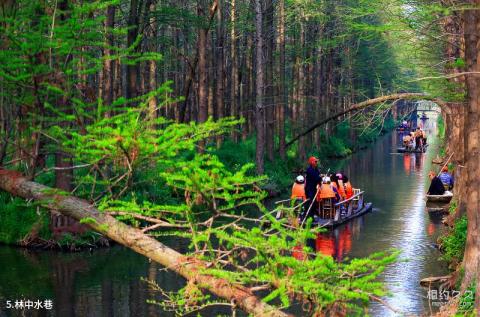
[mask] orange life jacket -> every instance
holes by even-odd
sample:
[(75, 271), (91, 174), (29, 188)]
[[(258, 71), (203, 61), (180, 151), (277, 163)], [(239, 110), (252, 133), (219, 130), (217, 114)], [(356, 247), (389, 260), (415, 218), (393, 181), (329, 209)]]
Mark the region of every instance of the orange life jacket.
[(344, 185), (342, 180), (338, 180), (338, 184), (340, 186), (336, 186), (337, 184), (334, 182), (335, 183), (331, 183), (336, 187), (339, 194), (343, 201), (344, 200), (346, 199), (346, 194)]
[(306, 197), (304, 184), (302, 184), (294, 183), (292, 190), (291, 199), (299, 199), (306, 200)]
[(352, 197), (353, 195), (353, 188), (350, 182), (347, 182), (344, 184), (345, 188), (346, 198), (348, 199)]
[(318, 197), (317, 195), (317, 200), (324, 199), (335, 198), (336, 196), (334, 191), (331, 186), (332, 185), (326, 184), (322, 184), (320, 190)]

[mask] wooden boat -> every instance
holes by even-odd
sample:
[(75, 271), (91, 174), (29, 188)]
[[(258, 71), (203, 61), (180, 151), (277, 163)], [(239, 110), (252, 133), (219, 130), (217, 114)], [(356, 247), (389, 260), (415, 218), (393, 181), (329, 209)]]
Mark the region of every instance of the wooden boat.
[(372, 202), (364, 203), (363, 196), (363, 192), (358, 189), (355, 189), (354, 195), (350, 198), (340, 202), (334, 205), (331, 212), (320, 211), (321, 217), (316, 219), (315, 224), (322, 227), (334, 227), (344, 223), (352, 219), (360, 216), (367, 213), (372, 210)]
[(427, 201), (428, 202), (447, 203), (451, 202), (450, 201), (453, 197), (453, 193), (450, 191), (444, 191), (446, 192), (442, 195), (426, 195)]
[(427, 149), (428, 145), (427, 143), (426, 145), (418, 149), (412, 148), (414, 149), (408, 149), (404, 147), (398, 147), (397, 150), (398, 153), (425, 153)]

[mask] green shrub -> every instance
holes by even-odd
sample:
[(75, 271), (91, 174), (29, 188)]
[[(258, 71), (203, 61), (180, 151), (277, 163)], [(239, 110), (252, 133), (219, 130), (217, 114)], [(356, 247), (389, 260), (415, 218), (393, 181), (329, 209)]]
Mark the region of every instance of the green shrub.
[(41, 237), (45, 238), (49, 237), (49, 220), (48, 213), (40, 207), (37, 214), (37, 206), (32, 204), (28, 204), (23, 200), (19, 198), (13, 198), (9, 195), (5, 193), (0, 193), (0, 243), (11, 244), (16, 244), (27, 236), (31, 231), (34, 224), (40, 222), (40, 229), (39, 233)]
[(443, 259), (447, 261), (454, 261), (458, 262), (462, 261), (464, 252), (467, 234), (467, 220), (466, 216), (464, 216), (455, 222), (454, 229), (445, 236), (440, 239), (440, 242), (444, 251)]
[(469, 287), (465, 293), (461, 295), (459, 302), (456, 316), (475, 316), (474, 306), (475, 298), (475, 284), (473, 284), (473, 285)]

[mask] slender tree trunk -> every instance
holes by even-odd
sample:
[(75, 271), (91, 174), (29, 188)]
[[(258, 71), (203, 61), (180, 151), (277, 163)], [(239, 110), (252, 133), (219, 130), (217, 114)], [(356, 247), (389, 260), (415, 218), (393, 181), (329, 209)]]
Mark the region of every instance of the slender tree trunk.
[[(155, 12), (156, 6), (153, 0), (149, 5), (149, 11), (152, 15), (149, 22), (149, 28), (148, 37), (152, 44), (150, 44), (150, 48), (154, 53), (157, 49), (156, 44), (157, 25), (156, 20), (153, 16), (153, 12)], [(148, 88), (150, 92), (157, 90), (157, 82), (156, 78), (157, 74), (157, 62), (154, 60), (148, 60), (147, 63), (147, 68), (149, 81), (148, 84)], [(155, 119), (157, 117), (158, 109), (157, 111), (158, 104), (156, 96), (152, 96), (149, 100), (149, 115), (151, 119)]]
[[(198, 32), (198, 80), (198, 122), (202, 123), (207, 121), (208, 115), (208, 83), (207, 56), (207, 43), (208, 29), (204, 27), (201, 27)], [(205, 17), (205, 11), (202, 2), (204, 0), (198, 0), (197, 8), (198, 16)], [(199, 142), (199, 147), (200, 151), (203, 151), (205, 146), (205, 141)]]
[(269, 161), (273, 161), (274, 157), (274, 141), (275, 123), (273, 97), (273, 74), (274, 60), (273, 56), (274, 42), (274, 20), (273, 15), (274, 11), (272, 0), (267, 0), (265, 4), (266, 8), (264, 26), (264, 31), (266, 43), (266, 70), (265, 91), (266, 93), (264, 102), (266, 123), (266, 134), (265, 138), (266, 146), (266, 153)]
[(263, 174), (264, 172), (265, 139), (265, 117), (263, 101), (264, 93), (263, 49), (263, 40), (262, 5), (261, 0), (255, 0), (255, 14), (256, 44), (255, 50), (256, 68), (256, 100), (255, 113), (256, 131), (257, 135), (256, 140), (256, 168), (257, 174)]
[[(305, 76), (305, 64), (304, 66), (305, 58), (304, 54), (305, 38), (305, 29), (304, 22), (302, 16), (300, 23), (300, 33), (299, 54), (298, 77), (298, 116), (299, 126), (302, 131), (307, 119), (306, 111)], [(301, 162), (306, 161), (306, 137), (304, 136), (299, 139), (298, 148), (298, 156)]]
[(102, 95), (103, 101), (105, 105), (111, 105), (114, 99), (114, 61), (109, 57), (112, 55), (112, 51), (110, 47), (114, 47), (114, 40), (112, 32), (114, 27), (116, 6), (108, 6), (106, 11), (105, 30), (105, 38), (106, 46), (103, 53), (105, 58), (103, 66), (103, 81), (102, 85), (103, 89)]
[[(141, 0), (131, 0), (130, 5), (128, 21), (127, 42), (127, 47), (132, 47), (137, 39), (139, 30), (139, 18), (141, 11), (140, 9), (143, 1)], [(127, 70), (127, 81), (126, 98), (133, 98), (137, 96), (138, 92), (137, 79), (139, 74), (139, 70), (138, 63), (134, 65), (127, 65), (126, 72)], [(140, 49), (138, 44), (133, 51), (136, 52)]]
[[(237, 45), (238, 41), (237, 37), (236, 14), (237, 14), (236, 9), (236, 0), (232, 0), (230, 10), (230, 18), (231, 28), (230, 32), (231, 42), (230, 50), (231, 66), (230, 106), (230, 115), (233, 117), (238, 118), (239, 114), (239, 106), (237, 101), (238, 91), (239, 68), (238, 62)], [(238, 142), (238, 133), (235, 128), (232, 133), (232, 138), (234, 142)]]
[[(218, 0), (217, 15), (217, 45), (216, 68), (216, 97), (217, 119), (221, 119), (225, 116), (224, 93), (225, 73), (224, 50), (224, 34), (223, 11), (223, 0)], [(217, 148), (221, 147), (223, 140), (223, 136), (220, 134), (217, 138)]]
[(288, 101), (285, 83), (285, 0), (279, 0), (278, 9), (278, 20), (277, 43), (277, 49), (279, 53), (279, 56), (277, 64), (278, 84), (277, 101), (276, 106), (278, 113), (278, 119), (279, 149), (279, 154), (282, 159), (286, 159), (286, 149), (285, 145), (286, 143), (285, 126), (286, 106)]
[(242, 131), (242, 139), (246, 140), (248, 136), (252, 134), (254, 130), (254, 111), (253, 107), (254, 101), (254, 86), (255, 82), (254, 77), (254, 52), (254, 45), (253, 34), (249, 33), (247, 36), (247, 54), (246, 58), (247, 78), (248, 78), (246, 86), (247, 86), (247, 102), (245, 108), (245, 118), (246, 122)]

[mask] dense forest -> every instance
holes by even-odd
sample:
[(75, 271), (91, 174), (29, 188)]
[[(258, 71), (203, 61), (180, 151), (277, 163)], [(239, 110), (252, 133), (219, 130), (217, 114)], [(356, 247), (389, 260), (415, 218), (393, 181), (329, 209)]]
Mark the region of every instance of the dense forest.
[[(228, 305), (256, 315), (281, 316), (297, 302), (308, 306), (309, 315), (362, 313), (370, 300), (382, 301), (385, 290), (376, 279), (398, 254), (392, 250), (339, 264), (320, 254), (312, 256), (306, 248), (303, 261), (291, 257), (291, 250), (305, 245), (312, 232), (309, 226), (292, 230), (272, 216), (262, 203), (272, 178), (283, 171), (281, 187), (292, 182), (292, 169), (301, 170), (308, 156), (315, 154), (326, 160), (347, 155), (375, 139), (383, 130), (391, 129), (399, 118), (392, 109), (399, 99), (433, 99), (441, 106), (447, 129), (447, 154), (452, 153), (458, 180), (458, 208), (453, 218), (468, 217), (467, 247), (461, 266), (463, 291), (473, 284), (478, 274), (479, 145), (478, 54), (480, 14), (477, 1), (340, 0), (336, 1), (259, 0), (167, 1), (146, 0), (88, 1), (20, 1), (0, 0), (0, 187), (11, 194), (1, 193), (2, 242), (43, 246), (68, 241), (73, 233), (83, 239), (102, 239), (88, 231), (89, 227), (181, 274), (189, 282), (177, 293), (165, 293), (164, 309), (186, 314), (214, 305)], [(190, 241), (187, 250), (174, 250), (162, 243), (162, 236), (173, 236)], [(258, 210), (271, 222), (269, 228), (258, 228)], [(199, 290), (212, 291), (213, 298)]]

